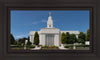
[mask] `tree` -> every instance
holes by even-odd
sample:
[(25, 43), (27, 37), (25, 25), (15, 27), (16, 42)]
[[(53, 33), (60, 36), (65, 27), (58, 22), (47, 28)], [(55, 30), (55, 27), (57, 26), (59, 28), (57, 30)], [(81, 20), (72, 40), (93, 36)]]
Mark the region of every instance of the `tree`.
[(78, 43), (83, 43), (83, 45), (85, 41), (83, 39), (79, 38), (78, 39)]
[(16, 42), (15, 40), (14, 45), (17, 45), (17, 41)]
[(75, 43), (77, 39), (75, 34), (70, 34), (70, 38), (69, 43), (71, 44)]
[(87, 30), (86, 41), (89, 41), (90, 33), (90, 29)]
[(34, 44), (37, 45), (39, 44), (39, 36), (38, 32), (35, 32), (34, 37)]
[(80, 33), (78, 36), (78, 43), (83, 43), (84, 44), (85, 43), (85, 39), (86, 37), (85, 33), (81, 32)]
[(31, 45), (32, 44), (29, 39), (29, 35), (28, 37), (27, 41), (28, 39), (27, 45)]
[(10, 34), (10, 44), (14, 44), (15, 42), (15, 40), (12, 34)]
[(65, 33), (62, 33), (61, 36), (61, 42), (62, 44), (66, 44), (67, 40), (67, 38)]
[(25, 38), (22, 38), (18, 39), (18, 43), (19, 45), (24, 44), (25, 44), (25, 40), (27, 40), (27, 38), (23, 37)]
[(66, 43), (69, 44), (70, 44), (70, 36), (69, 32), (66, 32), (66, 36), (67, 40)]
[(31, 44), (30, 40), (28, 40), (27, 45), (31, 45), (32, 43)]

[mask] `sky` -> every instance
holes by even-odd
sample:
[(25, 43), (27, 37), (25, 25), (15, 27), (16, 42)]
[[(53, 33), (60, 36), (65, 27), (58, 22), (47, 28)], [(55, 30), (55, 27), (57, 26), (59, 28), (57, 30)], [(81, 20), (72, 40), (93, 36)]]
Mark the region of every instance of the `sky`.
[(51, 14), (54, 25), (55, 28), (59, 28), (61, 32), (62, 31), (78, 31), (86, 33), (87, 31), (88, 28), (89, 30), (89, 23), (90, 17), (89, 12), (90, 14), (89, 10), (12, 10), (10, 11), (11, 17), (11, 32), (13, 35), (15, 39), (24, 38), (22, 37), (27, 37), (29, 36), (29, 32), (32, 31), (40, 31), (41, 28), (46, 28), (47, 26), (47, 21), (49, 16), (49, 12), (51, 12)]

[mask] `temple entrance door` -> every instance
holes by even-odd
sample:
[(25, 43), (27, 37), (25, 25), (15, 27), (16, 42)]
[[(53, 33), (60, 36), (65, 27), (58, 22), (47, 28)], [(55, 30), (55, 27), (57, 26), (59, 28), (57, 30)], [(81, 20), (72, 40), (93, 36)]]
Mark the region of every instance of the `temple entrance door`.
[(46, 45), (49, 46), (53, 46), (54, 44), (54, 34), (47, 34), (46, 37)]

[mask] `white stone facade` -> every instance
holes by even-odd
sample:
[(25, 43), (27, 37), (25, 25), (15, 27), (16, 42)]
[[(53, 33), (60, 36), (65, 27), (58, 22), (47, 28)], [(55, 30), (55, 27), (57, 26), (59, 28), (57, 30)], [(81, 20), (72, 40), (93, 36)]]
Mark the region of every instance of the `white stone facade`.
[[(65, 32), (63, 33), (69, 32), (71, 34), (75, 34), (76, 36), (77, 37), (78, 37), (79, 31), (60, 31), (60, 29), (56, 28), (53, 27), (53, 21), (51, 15), (51, 13), (49, 13), (49, 15), (47, 23), (47, 28), (43, 28), (39, 31), (36, 32), (38, 32), (39, 36), (40, 43), (38, 44), (44, 46), (44, 45), (53, 46), (51, 45), (60, 46), (61, 44), (61, 40), (60, 42), (61, 38), (61, 33)], [(30, 34), (30, 40), (33, 44), (34, 40), (34, 34), (36, 31), (31, 31)]]

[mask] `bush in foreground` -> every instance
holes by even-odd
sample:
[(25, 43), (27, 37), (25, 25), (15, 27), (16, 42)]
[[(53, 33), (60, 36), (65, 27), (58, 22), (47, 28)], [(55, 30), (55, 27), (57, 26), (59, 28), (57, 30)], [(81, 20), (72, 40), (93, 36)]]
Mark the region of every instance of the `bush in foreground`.
[(76, 47), (89, 47), (91, 45), (76, 45)]
[(59, 47), (52, 45), (54, 46), (50, 46), (53, 48), (57, 48)]
[(36, 47), (32, 45), (28, 45), (25, 47), (30, 48), (34, 48)]
[(46, 46), (42, 46), (42, 48), (48, 48), (50, 46), (44, 45)]
[[(14, 48), (24, 48), (24, 44), (23, 46), (21, 45), (12, 45), (9, 47)], [(31, 45), (26, 45), (27, 48), (35, 48), (35, 46)]]
[(44, 45), (46, 46), (42, 46), (42, 48), (57, 48), (59, 47), (52, 45), (54, 46), (50, 46)]
[(69, 46), (64, 46), (64, 48), (69, 48)]
[(64, 48), (73, 48), (73, 45), (69, 45), (71, 46), (64, 46)]

